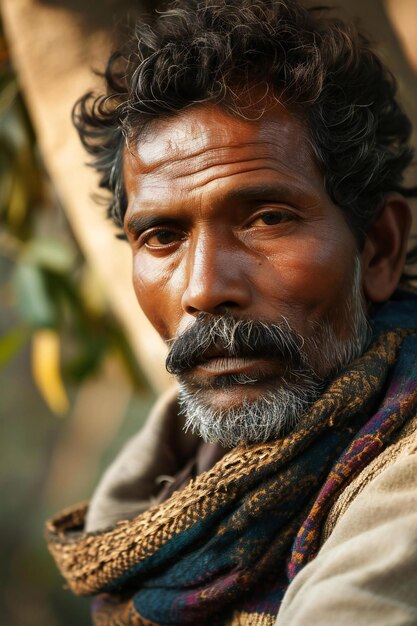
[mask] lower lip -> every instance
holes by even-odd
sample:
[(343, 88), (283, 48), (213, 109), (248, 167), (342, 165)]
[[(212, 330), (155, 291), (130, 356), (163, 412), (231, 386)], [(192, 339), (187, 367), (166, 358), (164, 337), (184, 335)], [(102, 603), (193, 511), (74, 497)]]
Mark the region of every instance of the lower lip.
[(211, 375), (223, 375), (237, 373), (250, 373), (268, 370), (272, 370), (272, 362), (264, 359), (256, 358), (213, 358), (199, 365), (195, 368)]

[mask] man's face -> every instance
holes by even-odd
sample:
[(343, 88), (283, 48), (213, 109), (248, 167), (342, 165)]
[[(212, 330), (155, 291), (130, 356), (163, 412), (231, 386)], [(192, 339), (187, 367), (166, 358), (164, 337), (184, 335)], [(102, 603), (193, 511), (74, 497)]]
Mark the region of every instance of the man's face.
[[(310, 340), (310, 358), (318, 377), (325, 378), (336, 365), (319, 358), (325, 329), (332, 332), (332, 342), (343, 344), (351, 339), (352, 294), (357, 250), (354, 237), (340, 209), (332, 203), (326, 192), (323, 177), (313, 155), (303, 123), (281, 105), (277, 104), (256, 122), (233, 117), (214, 105), (196, 106), (168, 119), (154, 122), (137, 146), (126, 149), (124, 167), (128, 206), (124, 225), (133, 253), (133, 278), (135, 291), (143, 310), (165, 341), (170, 342), (200, 322), (219, 319), (225, 312), (234, 319), (259, 321), (290, 327), (292, 336), (300, 339), (297, 349)], [(199, 392), (204, 404), (216, 410), (234, 410), (244, 402), (246, 407), (281, 384), (286, 375), (285, 355), (230, 354), (218, 336), (203, 361), (185, 371), (181, 381), (189, 390)], [(316, 346), (317, 357), (311, 347)]]

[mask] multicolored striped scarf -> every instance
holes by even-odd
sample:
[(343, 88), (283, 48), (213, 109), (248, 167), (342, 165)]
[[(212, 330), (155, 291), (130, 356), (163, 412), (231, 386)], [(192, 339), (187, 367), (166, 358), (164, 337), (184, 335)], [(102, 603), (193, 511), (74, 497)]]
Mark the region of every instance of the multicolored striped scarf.
[(70, 587), (76, 594), (98, 594), (93, 610), (94, 623), (98, 626), (205, 625), (242, 625), (261, 626), (274, 624), (285, 589), (299, 570), (318, 553), (324, 523), (332, 505), (345, 488), (386, 446), (417, 409), (417, 298), (403, 293), (381, 309), (374, 319), (374, 340), (369, 350), (334, 380), (293, 431), (284, 437), (267, 443), (237, 448), (224, 456), (211, 470), (200, 475), (185, 488), (132, 520), (120, 522), (108, 531), (86, 534), (82, 530), (86, 507), (68, 510), (48, 523), (47, 532), (49, 547)]

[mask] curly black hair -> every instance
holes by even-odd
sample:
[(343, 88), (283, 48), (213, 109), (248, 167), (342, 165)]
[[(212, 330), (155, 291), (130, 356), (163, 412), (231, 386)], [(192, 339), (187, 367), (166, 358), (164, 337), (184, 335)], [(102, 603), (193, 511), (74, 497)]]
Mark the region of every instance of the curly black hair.
[(417, 188), (405, 188), (403, 181), (404, 170), (412, 161), (413, 153), (409, 143), (412, 125), (396, 100), (396, 80), (372, 50), (369, 41), (352, 25), (335, 18), (328, 7), (305, 8), (295, 0), (176, 0), (168, 9), (138, 23), (124, 46), (109, 59), (105, 72), (106, 94), (97, 96), (89, 92), (76, 103), (73, 118), (84, 146), (94, 158), (93, 165), (101, 174), (100, 185), (112, 193), (108, 213), (121, 227), (127, 204), (122, 175), (122, 160), (125, 143), (138, 139), (149, 121), (169, 116), (195, 104), (209, 102), (223, 107), (232, 114), (245, 117), (242, 94), (253, 85), (266, 85), (280, 101), (291, 106), (305, 121), (312, 147), (322, 169), (328, 193), (334, 203), (344, 210), (359, 243), (363, 242), (366, 232), (378, 214), (386, 193), (397, 191), (408, 197), (417, 195)]

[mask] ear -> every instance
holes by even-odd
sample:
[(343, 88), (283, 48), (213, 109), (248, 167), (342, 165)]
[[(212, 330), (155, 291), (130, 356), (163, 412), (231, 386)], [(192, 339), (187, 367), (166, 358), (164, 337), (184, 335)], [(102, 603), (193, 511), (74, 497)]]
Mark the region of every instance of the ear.
[(411, 210), (404, 197), (397, 193), (392, 193), (385, 196), (383, 208), (377, 218), (368, 231), (362, 254), (362, 276), (364, 293), (366, 298), (373, 303), (381, 303), (389, 299), (397, 287), (404, 267), (407, 249), (407, 243), (411, 226)]

